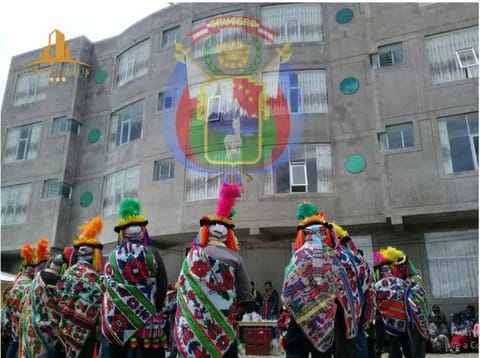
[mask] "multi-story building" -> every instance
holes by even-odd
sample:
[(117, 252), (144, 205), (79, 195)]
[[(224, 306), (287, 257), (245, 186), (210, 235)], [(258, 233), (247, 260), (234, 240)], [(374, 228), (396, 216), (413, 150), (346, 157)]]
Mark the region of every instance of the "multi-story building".
[[(371, 262), (373, 251), (389, 245), (402, 249), (424, 273), (430, 303), (440, 303), (447, 313), (478, 299), (478, 3), (297, 3), (293, 4), (255, 3), (185, 3), (171, 6), (144, 18), (115, 37), (93, 43), (83, 36), (65, 42), (70, 50), (61, 52), (87, 64), (46, 64), (27, 67), (46, 53), (39, 49), (13, 57), (2, 107), (2, 242), (2, 270), (14, 272), (19, 262), (19, 247), (46, 235), (56, 250), (71, 243), (80, 224), (98, 214), (106, 221), (101, 238), (107, 253), (117, 243), (113, 227), (118, 218), (118, 203), (125, 197), (139, 197), (153, 243), (162, 250), (170, 281), (176, 280), (183, 257), (198, 229), (200, 217), (215, 211), (220, 184), (229, 174), (243, 183), (243, 196), (237, 201), (236, 230), (251, 278), (259, 285), (270, 279), (279, 290), (296, 232), (296, 205), (308, 199), (324, 211), (327, 217), (346, 228)], [(61, 33), (55, 32), (59, 57)]]

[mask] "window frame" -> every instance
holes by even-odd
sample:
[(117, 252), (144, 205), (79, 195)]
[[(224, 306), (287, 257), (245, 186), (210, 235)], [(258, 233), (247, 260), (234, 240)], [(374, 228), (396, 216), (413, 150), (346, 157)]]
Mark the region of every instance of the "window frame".
[[(378, 47), (376, 53), (370, 55), (370, 62), (373, 68), (377, 69), (377, 70), (396, 66), (400, 65), (404, 63), (404, 59), (403, 42), (397, 42), (389, 44), (383, 45)], [(392, 59), (391, 63), (382, 63), (381, 56), (387, 54), (391, 54), (391, 59)]]
[[(402, 123), (395, 124), (385, 126), (386, 129), (385, 131), (377, 134), (381, 152), (382, 151), (403, 150), (404, 149), (415, 147), (415, 135), (413, 122), (406, 122)], [(399, 147), (391, 147), (389, 137), (389, 129), (394, 129), (398, 127), (410, 125), (411, 131), (411, 139), (412, 145), (405, 145), (405, 136), (406, 130), (400, 130), (400, 134), (402, 145)], [(392, 134), (393, 136), (393, 131)]]
[[(158, 160), (154, 162), (154, 176), (153, 180), (156, 181), (162, 181), (174, 178), (174, 175), (175, 161), (173, 157), (169, 158), (167, 158)], [(162, 164), (162, 162), (164, 166), (168, 164), (168, 174), (166, 177), (161, 175)]]
[[(53, 118), (52, 123), (51, 135), (54, 136), (61, 136), (70, 133), (77, 135), (79, 135), (80, 131), (81, 123), (72, 118), (65, 116), (61, 116), (63, 117), (59, 117)], [(58, 121), (64, 121), (64, 123), (62, 123), (58, 126), (65, 128), (62, 130), (57, 130), (56, 132), (56, 123), (58, 123)], [(73, 129), (74, 125), (75, 125), (77, 129), (75, 130)]]
[[(50, 65), (45, 67), (40, 67), (28, 72), (23, 72), (18, 74), (16, 79), (15, 90), (13, 97), (13, 106), (15, 106), (32, 103), (39, 101), (45, 100), (48, 95), (48, 87), (50, 75)], [(20, 82), (25, 79), (28, 79), (28, 85), (26, 91), (27, 91), (26, 100), (19, 100), (17, 96), (19, 87), (22, 83)], [(44, 91), (39, 93), (39, 88), (45, 88)], [(33, 88), (33, 94), (31, 94), (32, 89), (32, 85), (34, 85)], [(43, 83), (38, 83), (43, 80)]]
[[(174, 109), (177, 104), (176, 101), (176, 97), (174, 93), (170, 92), (169, 91), (167, 96), (167, 92), (159, 92), (158, 97), (157, 110), (161, 112), (161, 111), (165, 111), (169, 110)], [(166, 99), (170, 97), (171, 99), (171, 104), (172, 105), (167, 108), (165, 104), (166, 104)]]
[[(71, 199), (72, 192), (73, 190), (73, 186), (64, 182), (59, 181), (57, 178), (52, 178), (54, 179), (50, 179), (44, 180), (43, 184), (42, 193), (42, 199), (49, 199), (61, 197), (68, 199)], [(50, 190), (51, 186), (48, 184), (52, 184), (56, 185), (56, 192), (50, 194)], [(66, 196), (65, 194), (65, 190), (68, 190), (68, 194)]]
[[(21, 184), (17, 184), (8, 186), (1, 187), (2, 210), (5, 203), (5, 213), (2, 212), (1, 216), (2, 218), (1, 222), (1, 226), (5, 226), (22, 224), (26, 221), (28, 214), (28, 210), (31, 198), (32, 188), (32, 183), (25, 183)], [(19, 207), (23, 206), (25, 207), (25, 214), (20, 216), (20, 217), (16, 215)], [(23, 195), (29, 196), (25, 202), (25, 206), (20, 204), (18, 199)], [(8, 215), (8, 207), (13, 200), (13, 210), (14, 215)], [(26, 190), (26, 194), (21, 192), (22, 188)], [(15, 199), (11, 200), (11, 195), (15, 195)]]
[[(102, 201), (102, 211), (104, 216), (108, 216), (117, 214), (118, 206), (123, 199), (127, 197), (138, 197), (140, 186), (140, 166), (132, 166), (134, 167), (125, 168), (104, 176), (103, 180)], [(128, 192), (133, 189), (127, 185), (127, 180), (131, 179), (131, 173), (135, 171), (134, 175), (136, 179), (136, 188), (134, 188), (135, 194)], [(106, 200), (109, 195), (111, 195), (112, 204), (106, 205)], [(111, 186), (107, 185), (109, 180), (111, 180)]]
[[(151, 38), (142, 40), (127, 49), (117, 56), (116, 75), (116, 82), (118, 88), (134, 80), (142, 77), (148, 74), (151, 61)], [(148, 52), (145, 55), (146, 64), (144, 68), (138, 69), (140, 59), (142, 55), (141, 50)], [(125, 61), (125, 65), (124, 78), (120, 78), (121, 74), (121, 67)]]
[[(461, 230), (457, 231), (437, 232), (424, 232), (426, 256), (429, 278), (431, 295), (435, 298), (448, 299), (469, 298), (478, 294), (478, 246), (476, 250), (472, 249), (472, 245), (478, 244), (478, 230)], [(466, 284), (465, 273), (470, 271), (460, 264), (466, 264), (465, 258), (472, 259), (473, 264), (470, 268), (477, 269), (477, 273), (470, 280), (472, 295), (454, 295), (459, 293), (458, 284)], [(448, 256), (434, 256), (435, 249), (434, 244), (446, 243), (447, 244), (438, 255), (442, 254)], [(465, 254), (473, 254), (473, 256), (452, 256), (462, 250), (459, 244), (462, 240), (468, 242), (463, 248)], [(454, 261), (457, 265), (451, 265), (445, 264), (449, 261)], [(434, 266), (432, 261), (439, 261), (438, 265)], [(449, 248), (448, 244), (454, 244), (457, 246)], [(451, 237), (455, 237), (455, 242), (452, 241)], [(455, 269), (460, 273), (455, 275)]]
[[(162, 31), (162, 48), (165, 48), (173, 46), (178, 42), (180, 34), (180, 25), (172, 27), (171, 27)], [(171, 41), (165, 41), (165, 35), (168, 35), (172, 30), (176, 30), (175, 33), (175, 37), (173, 42)]]
[[(438, 123), (440, 140), (445, 173), (450, 174), (455, 174), (476, 171), (478, 171), (479, 165), (479, 160), (477, 151), (475, 145), (474, 138), (477, 137), (477, 146), (478, 144), (478, 112), (467, 112), (469, 113), (454, 114), (454, 115), (438, 117)], [(470, 153), (473, 165), (473, 169), (459, 170), (455, 171), (454, 164), (454, 160), (452, 156), (451, 147), (452, 145), (451, 140), (459, 137), (451, 137), (448, 130), (447, 121), (455, 119), (455, 117), (462, 117), (464, 118), (467, 130), (467, 135), (469, 143)], [(469, 115), (477, 115), (477, 133), (472, 135), (469, 120)], [(446, 152), (448, 149), (448, 158)]]
[[(145, 100), (141, 99), (125, 106), (117, 110), (111, 114), (111, 120), (115, 122), (115, 126), (111, 123), (111, 128), (115, 127), (114, 134), (115, 134), (114, 143), (114, 147), (120, 147), (134, 141), (139, 140), (143, 138), (143, 127), (145, 107)], [(132, 138), (132, 127), (135, 125), (139, 125), (140, 129), (138, 137)], [(135, 106), (141, 106), (141, 118), (133, 118), (136, 109)], [(127, 128), (126, 138), (124, 140), (124, 136), (125, 124)]]
[[(3, 161), (5, 164), (9, 163), (13, 163), (25, 160), (34, 159), (37, 157), (38, 151), (38, 146), (40, 145), (42, 132), (42, 122), (36, 122), (30, 124), (14, 127), (8, 129), (5, 137), (5, 141), (3, 153)], [(14, 159), (8, 158), (8, 150), (7, 145), (11, 139), (13, 138), (9, 137), (15, 135), (15, 131), (19, 131), (18, 139), (16, 141), (15, 148), (15, 152)], [(31, 145), (32, 143), (32, 134), (34, 130), (37, 130), (38, 127), (38, 133), (36, 132), (35, 133), (38, 137), (36, 142), (37, 146), (34, 152)], [(19, 158), (20, 144), (23, 143), (23, 154)], [(26, 137), (22, 137), (22, 132), (25, 128), (28, 132)]]

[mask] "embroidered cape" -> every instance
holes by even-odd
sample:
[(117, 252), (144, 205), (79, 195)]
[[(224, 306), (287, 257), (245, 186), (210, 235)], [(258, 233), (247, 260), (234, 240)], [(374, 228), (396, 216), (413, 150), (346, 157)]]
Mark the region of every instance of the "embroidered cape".
[(123, 346), (133, 337), (166, 341), (161, 329), (164, 324), (160, 314), (156, 312), (155, 295), (157, 288), (156, 276), (157, 272), (157, 263), (152, 252), (140, 244), (125, 240), (122, 244), (117, 247), (110, 255), (109, 261), (105, 268), (105, 281), (106, 291), (102, 305), (102, 331), (109, 341), (117, 345)]
[(8, 292), (6, 299), (6, 305), (8, 306), (8, 310), (7, 315), (10, 322), (10, 335), (12, 339), (18, 340), (19, 331), (20, 327), (20, 318), (22, 307), (22, 300), (32, 282), (31, 276), (25, 273), (21, 273), (17, 278), (14, 283), (12, 287)]
[(394, 277), (388, 277), (380, 279), (375, 285), (377, 294), (377, 307), (381, 315), (385, 330), (392, 335), (397, 336), (405, 334), (407, 327), (408, 320), (406, 312), (405, 299), (407, 284), (404, 280)]
[(371, 273), (367, 262), (361, 255), (357, 253), (353, 243), (349, 245), (338, 245), (335, 250), (342, 266), (345, 271), (341, 270), (340, 280), (337, 286), (336, 295), (337, 299), (343, 307), (346, 330), (346, 338), (349, 339), (356, 337), (359, 325), (366, 326), (374, 320), (375, 294), (373, 277)]
[(79, 356), (82, 350), (84, 343), (91, 334), (95, 334), (95, 330), (98, 320), (100, 305), (104, 289), (100, 276), (93, 270), (89, 264), (83, 262), (79, 262), (68, 269), (57, 284), (57, 292), (59, 299), (60, 316), (59, 327), (59, 337), (64, 345), (67, 358), (74, 358)]
[(410, 324), (415, 326), (419, 332), (425, 339), (429, 340), (428, 329), (428, 311), (426, 303), (425, 291), (422, 285), (417, 280), (413, 279), (407, 279), (407, 283), (408, 287), (405, 299), (407, 312), (409, 319)]
[(319, 352), (326, 352), (333, 345), (335, 315), (337, 307), (335, 303), (335, 289), (340, 283), (339, 278), (346, 275), (334, 251), (326, 245), (318, 241), (314, 242), (308, 238), (302, 247), (293, 254), (290, 264), (286, 267), (281, 300), (305, 335)]
[(40, 272), (32, 282), (31, 288), (26, 296), (21, 317), (21, 331), (22, 335), (20, 341), (19, 357), (37, 358), (50, 357), (58, 338), (57, 326), (58, 324), (58, 311), (57, 313), (58, 304), (55, 286), (47, 285), (44, 281)]
[(204, 357), (221, 358), (236, 339), (234, 328), (225, 315), (233, 304), (236, 297), (234, 268), (207, 255), (204, 249), (200, 247), (193, 247), (189, 252), (183, 263), (178, 282), (179, 286), (177, 292), (177, 308), (175, 320), (175, 338), (179, 352), (182, 357)]

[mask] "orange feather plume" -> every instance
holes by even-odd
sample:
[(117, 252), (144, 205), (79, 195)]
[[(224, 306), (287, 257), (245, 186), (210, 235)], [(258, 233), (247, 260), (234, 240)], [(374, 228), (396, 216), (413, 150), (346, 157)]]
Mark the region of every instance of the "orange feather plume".
[(101, 217), (97, 216), (90, 221), (80, 226), (80, 229), (82, 233), (79, 235), (79, 239), (87, 239), (96, 238), (97, 235), (102, 231), (103, 227), (103, 221)]
[(37, 242), (37, 250), (36, 254), (37, 262), (38, 263), (49, 260), (50, 259), (50, 255), (48, 251), (48, 245), (49, 243), (47, 238), (43, 237), (38, 241)]
[(33, 249), (30, 243), (28, 243), (24, 245), (23, 246), (21, 249), (20, 255), (28, 265), (32, 263), (34, 258), (34, 254)]

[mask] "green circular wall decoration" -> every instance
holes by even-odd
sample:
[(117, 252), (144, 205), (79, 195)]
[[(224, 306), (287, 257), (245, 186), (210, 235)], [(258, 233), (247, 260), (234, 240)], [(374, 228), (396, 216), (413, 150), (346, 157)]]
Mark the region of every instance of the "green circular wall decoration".
[(349, 8), (343, 8), (339, 10), (338, 10), (336, 14), (336, 22), (340, 24), (345, 24), (352, 20), (352, 19), (354, 15), (353, 11)]
[(93, 194), (90, 192), (85, 192), (81, 195), (80, 200), (80, 205), (83, 207), (87, 207), (92, 203), (93, 199)]
[(101, 133), (99, 129), (97, 128), (93, 128), (95, 129), (90, 130), (87, 137), (88, 143), (92, 144), (98, 141), (101, 135)]
[(95, 81), (97, 84), (101, 84), (102, 83), (106, 80), (107, 76), (107, 72), (103, 70), (99, 70), (101, 71), (98, 71), (95, 77)]
[(342, 81), (339, 86), (341, 92), (346, 95), (349, 95), (353, 94), (359, 90), (360, 84), (358, 80), (354, 77), (349, 77), (342, 80)]
[(345, 168), (348, 172), (354, 174), (358, 174), (365, 170), (366, 165), (366, 161), (364, 157), (362, 155), (358, 154), (353, 154), (355, 155), (350, 155), (345, 161)]

